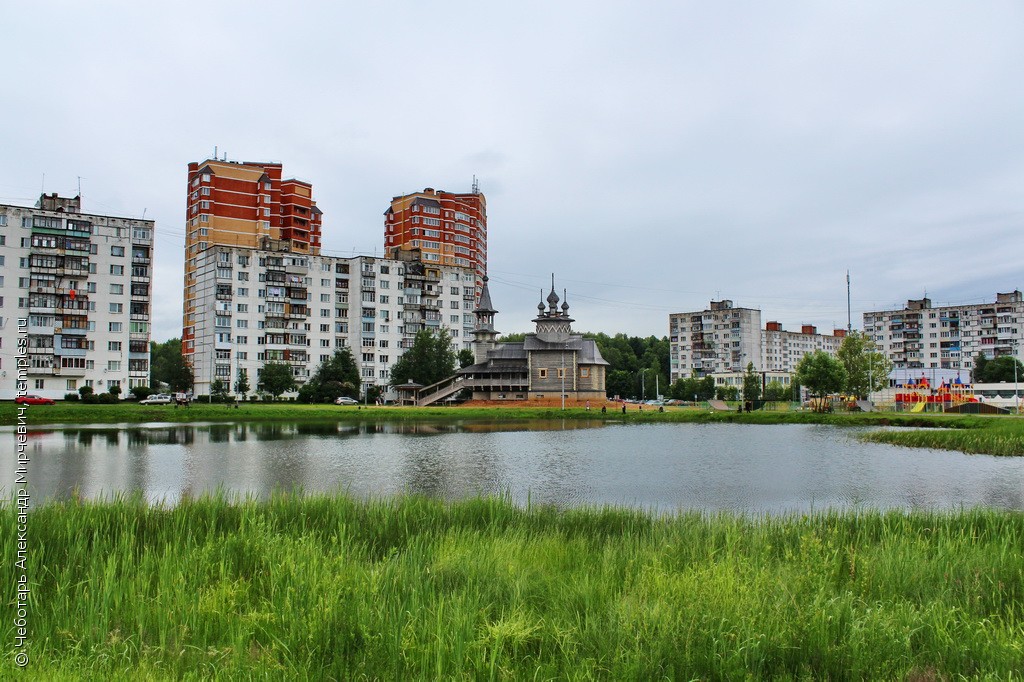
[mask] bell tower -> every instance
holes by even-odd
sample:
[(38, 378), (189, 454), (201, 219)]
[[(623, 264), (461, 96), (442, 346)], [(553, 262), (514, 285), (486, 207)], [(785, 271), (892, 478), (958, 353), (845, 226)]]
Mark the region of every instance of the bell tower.
[(475, 328), (473, 332), (474, 338), (473, 342), (474, 358), (475, 363), (479, 364), (487, 361), (487, 353), (494, 348), (498, 333), (494, 328), (494, 317), (497, 312), (492, 305), (488, 285), (488, 278), (485, 274), (482, 279), (483, 283), (480, 299), (477, 307), (474, 311), (476, 322)]

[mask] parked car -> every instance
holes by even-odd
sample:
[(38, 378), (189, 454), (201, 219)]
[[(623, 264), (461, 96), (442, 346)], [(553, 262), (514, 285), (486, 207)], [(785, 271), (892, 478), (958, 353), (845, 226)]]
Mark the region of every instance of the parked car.
[(335, 404), (340, 405), (358, 405), (358, 401), (350, 397), (342, 396), (335, 399)]
[(173, 400), (171, 396), (167, 394), (154, 394), (147, 397), (146, 399), (139, 401), (139, 405), (161, 405), (170, 404)]
[(55, 401), (52, 399), (46, 398), (36, 395), (26, 395), (22, 396), (15, 397), (15, 403), (23, 405), (54, 405)]

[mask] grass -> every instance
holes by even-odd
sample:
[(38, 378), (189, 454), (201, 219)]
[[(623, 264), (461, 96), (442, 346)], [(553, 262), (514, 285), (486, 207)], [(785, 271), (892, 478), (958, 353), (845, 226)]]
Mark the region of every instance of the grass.
[[(222, 495), (182, 501), (176, 508), (148, 507), (140, 498), (49, 503), (30, 514), (31, 673), (42, 679), (609, 679), (949, 679), (960, 676), (1011, 679), (1024, 669), (1024, 514), (970, 509), (952, 514), (848, 512), (776, 519), (688, 514), (666, 518), (618, 508), (560, 511), (545, 507), (519, 508), (502, 499), (478, 499), (450, 504), (419, 498), (359, 501), (340, 496), (277, 495), (266, 501), (230, 500)], [(0, 536), (4, 556), (13, 556), (16, 540), (13, 508), (6, 506)], [(0, 676), (14, 677), (12, 657), (3, 657)], [(13, 639), (9, 618), (3, 627), (7, 642)], [(8, 580), (6, 601), (13, 601), (13, 580)]]
[(988, 454), (1002, 456), (1024, 456), (1024, 424), (1016, 420), (994, 418), (990, 419), (981, 426), (959, 430), (928, 430), (876, 431), (863, 434), (862, 438), (867, 441), (911, 447), (954, 450), (972, 454)]
[[(563, 411), (557, 407), (393, 407), (359, 407), (289, 403), (242, 403), (237, 410), (232, 405), (195, 403), (188, 408), (176, 408), (172, 405), (141, 405), (131, 402), (108, 405), (91, 405), (59, 402), (51, 406), (28, 406), (27, 419), (31, 425), (54, 424), (77, 424), (222, 421), (226, 422), (267, 421), (431, 421), (467, 420), (582, 419), (648, 423), (671, 422), (778, 424), (807, 423), (849, 425), (943, 426), (953, 428), (976, 428), (990, 422), (994, 418), (969, 415), (941, 415), (889, 413), (840, 413), (822, 414), (793, 411), (718, 412), (688, 408), (668, 408), (662, 414), (649, 407), (640, 413), (634, 405), (624, 414), (615, 409), (603, 415), (599, 409), (586, 410), (580, 407), (571, 407)], [(14, 425), (17, 419), (17, 406), (12, 402), (1, 402), (0, 407), (0, 425)]]

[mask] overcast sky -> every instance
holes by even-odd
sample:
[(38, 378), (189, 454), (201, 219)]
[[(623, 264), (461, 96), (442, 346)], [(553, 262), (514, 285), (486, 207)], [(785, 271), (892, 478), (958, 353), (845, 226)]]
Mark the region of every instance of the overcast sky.
[(0, 203), (32, 204), (41, 190), (74, 196), (81, 176), (84, 211), (156, 219), (155, 341), (180, 336), (187, 163), (221, 152), (233, 160), (281, 161), (286, 175), (310, 181), (324, 217), (323, 242), (326, 254), (383, 253), (383, 212), (393, 196), (430, 187), (469, 192), (475, 174), (488, 201), (490, 289), (502, 332), (526, 331), (551, 272), (567, 293), (578, 330), (665, 336), (670, 312), (701, 310), (713, 299), (728, 298), (792, 329), (805, 322), (826, 330), (847, 325), (846, 271), (851, 272), (854, 327), (864, 310), (898, 307), (927, 293), (936, 304), (979, 302), (1024, 286), (1024, 4), (1017, 2), (636, 2), (481, 2), (264, 3), (251, 1), (194, 3), (8, 2), (1, 10), (6, 98), (0, 125)]

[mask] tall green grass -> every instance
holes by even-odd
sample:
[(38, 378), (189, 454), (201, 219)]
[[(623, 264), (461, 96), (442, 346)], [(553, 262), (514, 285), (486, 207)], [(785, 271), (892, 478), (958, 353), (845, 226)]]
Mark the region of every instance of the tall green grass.
[(867, 441), (912, 447), (954, 450), (974, 454), (987, 454), (1003, 456), (1024, 456), (1024, 424), (1014, 419), (995, 419), (987, 422), (983, 428), (971, 428), (963, 430), (893, 430), (875, 431), (864, 434), (860, 437)]
[[(546, 507), (519, 508), (504, 499), (478, 499), (450, 504), (419, 498), (367, 501), (329, 496), (277, 495), (266, 501), (232, 501), (223, 496), (184, 500), (174, 508), (148, 507), (140, 498), (46, 504), (31, 514), (32, 673), (39, 678), (147, 679), (607, 679), (611, 680), (811, 678), (818, 679), (945, 679), (961, 676), (1019, 677), (1024, 669), (1024, 514), (989, 511), (949, 513), (830, 513), (781, 519), (691, 515), (663, 517), (618, 508), (562, 511)], [(14, 554), (13, 508), (6, 507), (0, 537), (4, 557)], [(5, 656), (0, 675), (14, 675), (13, 663)], [(13, 601), (12, 581), (7, 582), (6, 602)]]

